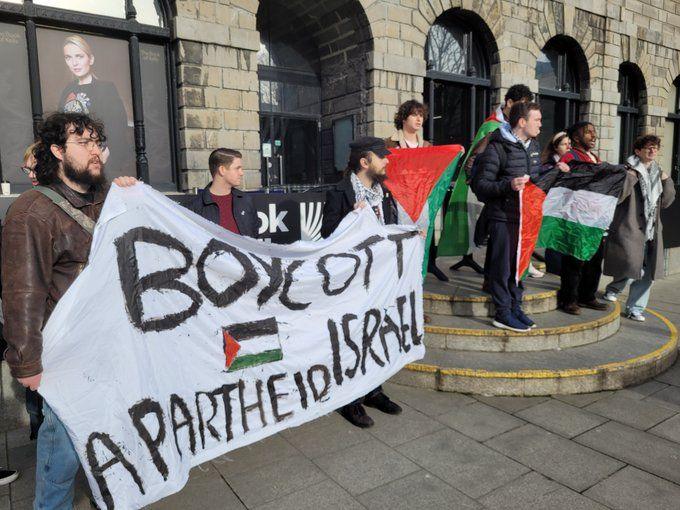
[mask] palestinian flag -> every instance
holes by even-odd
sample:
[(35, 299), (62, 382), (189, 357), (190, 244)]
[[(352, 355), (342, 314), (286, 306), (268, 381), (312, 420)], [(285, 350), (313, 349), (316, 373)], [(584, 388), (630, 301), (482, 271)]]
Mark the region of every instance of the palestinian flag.
[(494, 112), (480, 127), (460, 167), (448, 204), (443, 226), (442, 234), (437, 251), (438, 256), (462, 256), (471, 252), (474, 246), (473, 239), (474, 227), (481, 210), (482, 206), (470, 189), (467, 180), (467, 176), (464, 170), (468, 158), (473, 152), (479, 141), (502, 125), (501, 121)]
[(599, 247), (604, 234), (611, 224), (619, 197), (622, 191), (626, 174), (624, 165), (592, 164), (577, 161), (570, 163), (571, 171), (566, 173), (555, 170), (540, 182), (528, 184), (520, 194), (520, 228), (517, 259), (517, 281), (523, 277), (527, 270), (536, 244), (542, 247), (549, 248), (584, 261), (590, 260)]
[(423, 276), (426, 272), (435, 215), (441, 206), (463, 150), (461, 145), (446, 145), (417, 148), (391, 149), (385, 184), (397, 202), (400, 223), (412, 223), (428, 229), (423, 264)]

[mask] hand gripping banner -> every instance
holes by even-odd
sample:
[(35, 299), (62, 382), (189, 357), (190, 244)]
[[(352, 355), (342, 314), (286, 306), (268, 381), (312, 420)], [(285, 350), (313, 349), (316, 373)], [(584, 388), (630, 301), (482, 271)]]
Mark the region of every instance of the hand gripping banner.
[(408, 363), (424, 357), (421, 265), (424, 243), (413, 226), (381, 226), (369, 208), (349, 214), (330, 238), (317, 242), (301, 241), (288, 246), (272, 245), (233, 234), (179, 206), (144, 184), (127, 189), (112, 187), (95, 230), (89, 264), (59, 302), (44, 331), (42, 395), (64, 423), (78, 453), (97, 503), (103, 508), (140, 508), (183, 488), (191, 467), (290, 427), (310, 421), (368, 393)]

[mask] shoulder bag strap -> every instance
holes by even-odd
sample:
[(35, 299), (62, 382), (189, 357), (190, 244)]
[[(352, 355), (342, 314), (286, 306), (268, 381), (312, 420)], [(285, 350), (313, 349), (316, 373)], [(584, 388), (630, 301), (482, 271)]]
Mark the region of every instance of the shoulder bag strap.
[(95, 221), (90, 218), (81, 211), (70, 204), (68, 200), (55, 191), (45, 186), (36, 186), (31, 188), (41, 193), (50, 199), (53, 203), (59, 207), (65, 212), (85, 230), (92, 236), (95, 225)]

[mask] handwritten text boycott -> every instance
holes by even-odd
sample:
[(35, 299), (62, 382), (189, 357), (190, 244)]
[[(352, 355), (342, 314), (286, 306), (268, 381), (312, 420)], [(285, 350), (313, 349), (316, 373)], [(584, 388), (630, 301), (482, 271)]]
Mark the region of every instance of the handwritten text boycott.
[(192, 466), (329, 412), (369, 392), (407, 364), (424, 356), (422, 314), (422, 239), (407, 227), (381, 226), (370, 209), (348, 215), (330, 240), (279, 247), (236, 236), (199, 218), (142, 184), (123, 190), (113, 186), (96, 229), (89, 265), (61, 300), (44, 330), (44, 376), (40, 391), (65, 424), (83, 464), (94, 495), (101, 508), (139, 508), (181, 489)]

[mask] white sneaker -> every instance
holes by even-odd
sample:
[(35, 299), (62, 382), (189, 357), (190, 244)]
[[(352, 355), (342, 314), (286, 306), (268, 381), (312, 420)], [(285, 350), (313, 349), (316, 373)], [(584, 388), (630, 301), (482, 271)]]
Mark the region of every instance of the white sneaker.
[(528, 269), (528, 273), (530, 277), (535, 278), (541, 278), (545, 276), (545, 273), (537, 269), (532, 265), (534, 264), (530, 264)]
[(632, 320), (639, 322), (643, 322), (647, 319), (645, 317), (642, 313), (636, 312), (626, 312), (625, 317)]
[(606, 292), (603, 297), (604, 300), (611, 302), (617, 302), (618, 298), (617, 294), (616, 294), (612, 292)]

